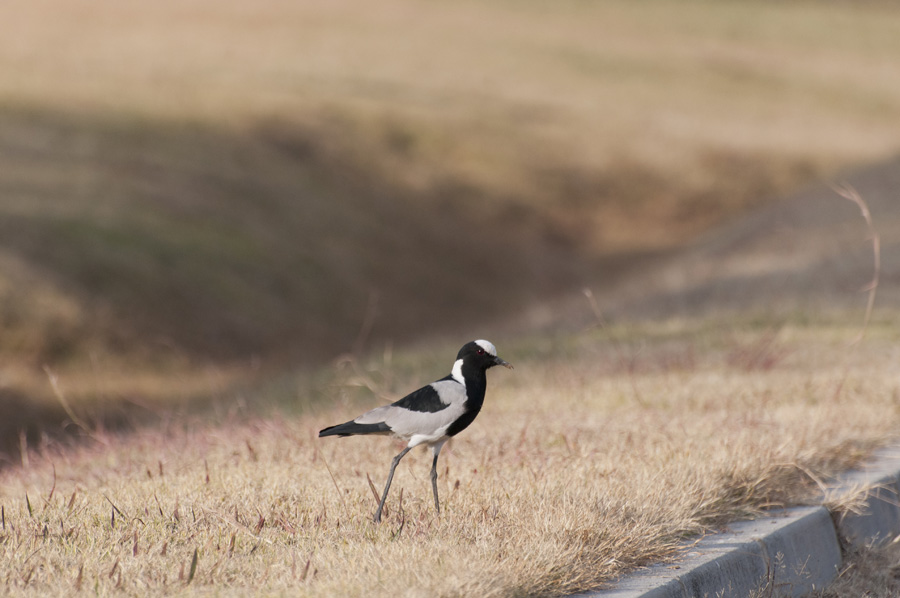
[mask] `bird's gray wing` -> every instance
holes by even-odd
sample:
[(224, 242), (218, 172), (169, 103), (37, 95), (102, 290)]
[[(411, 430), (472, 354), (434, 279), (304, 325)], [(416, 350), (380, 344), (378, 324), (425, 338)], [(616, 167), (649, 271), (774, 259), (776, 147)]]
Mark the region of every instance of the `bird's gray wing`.
[(359, 424), (372, 424), (383, 423), (390, 427), (392, 433), (405, 439), (418, 435), (430, 438), (440, 435), (465, 412), (465, 387), (454, 380), (442, 380), (427, 386), (390, 405), (378, 407), (357, 417), (354, 421)]

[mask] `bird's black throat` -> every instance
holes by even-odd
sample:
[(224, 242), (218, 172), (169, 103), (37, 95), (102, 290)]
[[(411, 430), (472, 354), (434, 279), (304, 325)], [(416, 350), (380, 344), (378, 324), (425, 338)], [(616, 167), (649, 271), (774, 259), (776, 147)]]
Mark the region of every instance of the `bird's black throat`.
[(470, 364), (464, 361), (461, 370), (466, 389), (467, 398), (465, 404), (465, 411), (462, 416), (450, 425), (447, 430), (447, 435), (452, 437), (462, 431), (473, 422), (483, 405), (486, 389), (486, 372), (484, 368)]

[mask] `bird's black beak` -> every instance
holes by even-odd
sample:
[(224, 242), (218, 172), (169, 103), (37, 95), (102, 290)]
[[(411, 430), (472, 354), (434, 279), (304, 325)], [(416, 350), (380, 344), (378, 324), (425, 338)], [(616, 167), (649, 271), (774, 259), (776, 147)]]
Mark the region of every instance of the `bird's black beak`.
[(494, 364), (503, 366), (509, 369), (514, 369), (512, 364), (509, 363), (499, 357), (494, 357)]

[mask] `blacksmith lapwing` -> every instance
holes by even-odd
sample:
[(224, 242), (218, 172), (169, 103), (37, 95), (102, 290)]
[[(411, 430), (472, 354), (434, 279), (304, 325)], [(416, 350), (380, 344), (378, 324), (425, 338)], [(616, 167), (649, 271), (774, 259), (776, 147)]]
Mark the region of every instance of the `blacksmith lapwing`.
[(483, 404), (486, 388), (486, 370), (498, 364), (512, 369), (512, 365), (499, 357), (493, 344), (485, 340), (477, 340), (468, 343), (461, 348), (449, 375), (418, 390), (391, 404), (375, 408), (348, 422), (323, 429), (319, 433), (320, 437), (333, 435), (346, 436), (361, 434), (391, 434), (408, 442), (407, 447), (393, 459), (383, 494), (374, 517), (376, 523), (380, 522), (382, 512), (395, 470), (402, 457), (414, 447), (424, 444), (430, 446), (434, 455), (431, 473), (431, 479), (436, 511), (440, 513), (437, 485), (437, 462), (440, 451), (445, 442), (469, 426), (478, 414)]

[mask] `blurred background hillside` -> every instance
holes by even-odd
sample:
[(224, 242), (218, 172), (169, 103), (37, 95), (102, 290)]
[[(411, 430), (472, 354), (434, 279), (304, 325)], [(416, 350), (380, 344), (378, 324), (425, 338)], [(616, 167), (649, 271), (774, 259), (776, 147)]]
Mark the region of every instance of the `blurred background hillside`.
[[(65, 374), (71, 393), (123, 395), (202, 393), (247, 369), (323, 363), (346, 351), (448, 333), (468, 335), (589, 285), (611, 287), (620, 273), (686, 244), (706, 230), (815, 181), (896, 155), (900, 146), (900, 7), (890, 2), (689, 0), (520, 2), (311, 0), (307, 2), (50, 0), (0, 3), (0, 393), (17, 398), (51, 394), (43, 367)], [(217, 365), (215, 377), (193, 373), (211, 364)]]

